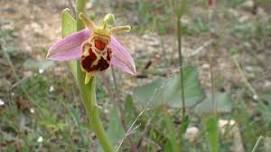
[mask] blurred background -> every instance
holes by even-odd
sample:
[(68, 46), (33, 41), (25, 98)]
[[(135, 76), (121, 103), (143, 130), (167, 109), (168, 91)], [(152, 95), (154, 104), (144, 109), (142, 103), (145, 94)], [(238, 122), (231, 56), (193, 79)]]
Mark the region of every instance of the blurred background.
[[(98, 22), (108, 13), (115, 13), (116, 25), (132, 25), (132, 32), (116, 35), (129, 50), (136, 62), (137, 76), (131, 76), (114, 69), (115, 81), (112, 76), (112, 70), (108, 70), (105, 74), (99, 76), (97, 94), (100, 113), (106, 127), (107, 132), (117, 151), (180, 151), (176, 145), (181, 145), (183, 151), (225, 151), (244, 152), (253, 150), (267, 152), (271, 151), (271, 15), (271, 0), (221, 0), (212, 8), (208, 7), (207, 0), (188, 1), (186, 10), (181, 20), (184, 81), (186, 108), (187, 117), (182, 117), (180, 113), (183, 107), (180, 94), (179, 63), (177, 46), (176, 19), (170, 0), (90, 0), (87, 5), (87, 12), (89, 17)], [(88, 129), (86, 116), (80, 100), (79, 92), (72, 75), (65, 62), (54, 62), (46, 60), (47, 49), (55, 41), (61, 38), (61, 11), (65, 8), (70, 8), (73, 13), (74, 0), (0, 0), (0, 151), (102, 151), (94, 134)]]

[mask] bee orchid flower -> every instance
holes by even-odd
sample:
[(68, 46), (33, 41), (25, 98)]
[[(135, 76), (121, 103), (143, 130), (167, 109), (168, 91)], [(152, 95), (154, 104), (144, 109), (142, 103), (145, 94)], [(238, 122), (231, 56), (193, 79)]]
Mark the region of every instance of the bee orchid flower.
[(113, 35), (117, 33), (128, 32), (131, 30), (130, 26), (119, 26), (113, 27), (111, 22), (114, 20), (114, 16), (111, 14), (107, 14), (104, 19), (101, 25), (97, 25), (92, 21), (85, 16), (84, 14), (80, 13), (79, 16), (87, 28), (80, 31), (72, 34), (68, 36), (63, 39), (58, 41), (51, 46), (48, 51), (47, 57), (49, 60), (62, 61), (76, 60), (80, 60), (81, 69), (86, 73), (85, 80), (85, 84), (89, 83), (90, 78), (100, 72), (107, 70), (111, 65), (120, 69), (123, 71), (133, 75), (136, 73), (135, 65), (134, 61), (129, 52)]

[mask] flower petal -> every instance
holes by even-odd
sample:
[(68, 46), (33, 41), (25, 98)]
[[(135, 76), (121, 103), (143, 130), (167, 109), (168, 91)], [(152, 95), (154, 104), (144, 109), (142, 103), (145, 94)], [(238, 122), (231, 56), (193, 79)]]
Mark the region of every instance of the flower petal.
[(113, 66), (117, 67), (123, 71), (128, 73), (134, 75), (136, 74), (136, 70), (134, 61), (128, 50), (128, 49), (125, 48), (116, 38), (112, 36), (111, 39), (111, 43), (109, 44), (112, 49), (112, 54), (113, 52), (111, 63)]
[(87, 29), (85, 29), (78, 32), (72, 34), (68, 36), (63, 39), (58, 41), (51, 46), (48, 51), (47, 58), (51, 60), (62, 61), (71, 60), (80, 58), (81, 54), (81, 45), (84, 41), (88, 39), (90, 35), (90, 31)]

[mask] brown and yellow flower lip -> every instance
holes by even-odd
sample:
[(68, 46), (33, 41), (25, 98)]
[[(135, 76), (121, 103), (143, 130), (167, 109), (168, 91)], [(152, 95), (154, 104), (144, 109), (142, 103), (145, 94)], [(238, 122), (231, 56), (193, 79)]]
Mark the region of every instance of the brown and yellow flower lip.
[(108, 41), (100, 38), (99, 37), (97, 38), (93, 36), (94, 37), (90, 40), (92, 41), (85, 41), (87, 42), (83, 43), (82, 50), (83, 48), (83, 53), (80, 60), (82, 70), (92, 75), (98, 72), (104, 71), (105, 70), (109, 68), (112, 54), (112, 52), (108, 45)]

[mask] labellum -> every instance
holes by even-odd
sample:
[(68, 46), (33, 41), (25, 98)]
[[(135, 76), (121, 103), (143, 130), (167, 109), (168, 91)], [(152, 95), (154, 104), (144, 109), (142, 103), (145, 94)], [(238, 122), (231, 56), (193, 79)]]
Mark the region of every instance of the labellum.
[(82, 47), (83, 51), (83, 53), (80, 60), (81, 66), (81, 67), (85, 72), (90, 73), (101, 71), (103, 71), (109, 68), (111, 60), (112, 54), (111, 48), (110, 48), (108, 44), (108, 40), (92, 36), (89, 41), (85, 42)]

